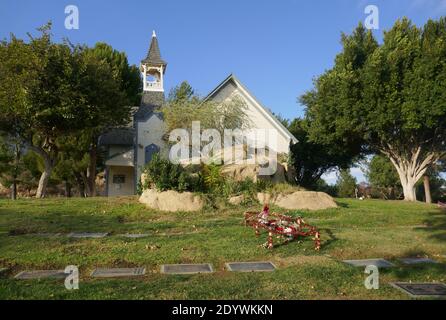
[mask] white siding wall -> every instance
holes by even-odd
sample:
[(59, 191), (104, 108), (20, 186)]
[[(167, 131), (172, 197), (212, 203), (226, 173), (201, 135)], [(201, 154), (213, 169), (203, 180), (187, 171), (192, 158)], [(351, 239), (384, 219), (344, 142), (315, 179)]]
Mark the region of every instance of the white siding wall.
[(162, 139), (166, 129), (165, 123), (156, 115), (152, 115), (146, 122), (137, 122), (137, 135), (138, 139), (137, 144), (137, 181), (138, 183), (141, 173), (141, 169), (145, 163), (145, 147), (151, 144), (157, 144), (160, 148), (160, 154), (164, 157), (168, 156), (168, 152), (166, 143)]
[[(108, 196), (115, 196), (132, 195), (135, 193), (134, 186), (134, 168), (128, 166), (124, 167), (118, 166), (110, 166), (108, 172)], [(121, 175), (125, 176), (125, 183), (121, 184), (117, 184), (113, 183), (113, 175)]]

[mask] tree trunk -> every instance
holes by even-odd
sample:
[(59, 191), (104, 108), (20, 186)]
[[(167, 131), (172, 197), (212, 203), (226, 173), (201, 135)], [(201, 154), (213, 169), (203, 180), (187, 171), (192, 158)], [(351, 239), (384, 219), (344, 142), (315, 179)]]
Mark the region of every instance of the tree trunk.
[(85, 189), (80, 173), (76, 172), (74, 173), (75, 177), (79, 192), (79, 196), (81, 197), (85, 197)]
[(84, 188), (84, 197), (86, 197), (90, 196), (91, 192), (87, 175), (85, 172), (81, 172), (80, 175)]
[(47, 164), (45, 161), (45, 168), (39, 180), (38, 188), (37, 189), (36, 198), (44, 198), (46, 195), (46, 191), (47, 187), (53, 168), (52, 164)]
[(426, 175), (424, 175), (423, 180), (424, 184), (425, 196), (426, 203), (431, 204), (432, 202), (431, 192), (430, 188), (429, 177)]
[(406, 201), (417, 201), (415, 189), (415, 183), (417, 183), (412, 180), (414, 179), (409, 179), (405, 181), (401, 181), (403, 187), (404, 199)]
[(67, 181), (65, 181), (65, 197), (70, 198), (71, 196), (71, 184)]
[[(51, 157), (43, 148), (38, 146), (34, 146), (30, 143), (29, 145), (28, 143), (29, 148), (41, 156), (44, 162), (44, 171), (43, 171), (39, 180), (38, 186), (36, 194), (36, 198), (44, 198), (46, 194), (47, 185), (50, 178), (55, 165), (55, 162)], [(57, 159), (57, 151), (54, 156), (54, 159)]]
[(398, 173), (403, 190), (405, 201), (417, 201), (416, 194), (415, 185), (426, 172), (429, 166), (437, 161), (439, 157), (434, 153), (430, 153), (424, 154), (424, 158), (421, 159), (422, 149), (421, 147), (414, 147), (410, 155), (406, 154), (402, 155), (397, 152), (396, 153), (390, 144), (388, 148), (381, 151), (388, 156)]
[(14, 178), (11, 188), (11, 198), (12, 200), (16, 200), (17, 198), (17, 182)]
[(96, 177), (97, 171), (96, 173), (97, 157), (97, 145), (93, 143), (89, 152), (90, 158), (89, 166), (87, 170), (87, 181), (88, 187), (87, 186), (89, 198), (90, 197), (92, 197), (96, 196)]

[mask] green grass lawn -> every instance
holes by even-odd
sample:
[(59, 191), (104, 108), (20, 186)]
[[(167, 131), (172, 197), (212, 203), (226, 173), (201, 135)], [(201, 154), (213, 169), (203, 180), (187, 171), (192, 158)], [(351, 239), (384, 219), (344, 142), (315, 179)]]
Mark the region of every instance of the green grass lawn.
[[(405, 299), (409, 297), (388, 285), (390, 281), (446, 282), (446, 268), (444, 264), (405, 267), (400, 264), (391, 270), (380, 270), (380, 290), (368, 290), (364, 287), (365, 271), (346, 265), (339, 260), (382, 257), (398, 263), (397, 258), (416, 255), (428, 256), (446, 264), (446, 214), (433, 206), (391, 201), (337, 199), (340, 208), (316, 212), (300, 212), (306, 221), (319, 227), (322, 234), (322, 250), (315, 253), (311, 239), (280, 246), (271, 251), (259, 247), (266, 239), (264, 234), (259, 238), (255, 238), (253, 230), (243, 225), (243, 212), (261, 207), (236, 207), (218, 211), (206, 211), (199, 213), (165, 213), (149, 210), (138, 203), (136, 197), (126, 198), (58, 199), (9, 201), (0, 199), (0, 267), (8, 267), (9, 271), (0, 278), (0, 299)], [(63, 269), (68, 265), (78, 265), (81, 276), (79, 290), (67, 291), (62, 280), (14, 280), (13, 276), (20, 271), (34, 269)], [(135, 279), (93, 279), (88, 276), (95, 267), (127, 267), (146, 266), (146, 276)], [(181, 276), (159, 274), (160, 265), (170, 263), (212, 263), (216, 274)], [(231, 273), (224, 270), (224, 262), (271, 260), (279, 269), (271, 273)], [(43, 238), (31, 233), (67, 233), (74, 232), (111, 232), (111, 236), (100, 239), (73, 239), (65, 237)], [(117, 236), (121, 233), (149, 233), (149, 238), (129, 239)], [(282, 213), (287, 211), (273, 208)], [(295, 215), (299, 212), (288, 212)]]

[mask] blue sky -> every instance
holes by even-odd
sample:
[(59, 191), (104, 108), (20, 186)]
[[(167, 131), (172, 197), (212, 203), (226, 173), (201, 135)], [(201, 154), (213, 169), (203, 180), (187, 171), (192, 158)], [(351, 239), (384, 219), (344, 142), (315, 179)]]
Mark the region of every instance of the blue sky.
[[(297, 97), (312, 87), (312, 79), (332, 66), (334, 57), (340, 50), (340, 32), (350, 33), (358, 23), (366, 18), (365, 7), (370, 4), (377, 5), (380, 12), (380, 29), (374, 32), (380, 40), (383, 31), (391, 26), (397, 18), (408, 16), (416, 25), (422, 25), (430, 18), (437, 18), (446, 14), (446, 0), (387, 0), (377, 1), (355, 0), (309, 0), (305, 1), (289, 0), (268, 1), (260, 0), (230, 0), (220, 1), (200, 0), (126, 1), (42, 0), (38, 1), (10, 0), (0, 0), (0, 38), (8, 37), (11, 32), (20, 37), (51, 20), (53, 24), (53, 33), (57, 41), (67, 36), (72, 42), (93, 45), (99, 41), (107, 42), (117, 49), (126, 52), (131, 63), (138, 64), (147, 52), (152, 32), (156, 29), (163, 58), (169, 63), (165, 79), (167, 90), (184, 80), (189, 81), (199, 94), (205, 95), (229, 74), (234, 73), (264, 105), (290, 119), (303, 114), (303, 107), (298, 104)], [(75, 5), (79, 8), (80, 30), (67, 30), (64, 26), (65, 14), (64, 10), (67, 5)], [(361, 181), (361, 175), (357, 169), (355, 173)]]

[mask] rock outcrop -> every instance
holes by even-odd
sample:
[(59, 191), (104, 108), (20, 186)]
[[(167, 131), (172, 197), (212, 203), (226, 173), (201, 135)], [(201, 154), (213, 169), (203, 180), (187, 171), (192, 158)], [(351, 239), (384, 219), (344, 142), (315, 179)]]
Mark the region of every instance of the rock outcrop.
[(320, 210), (332, 208), (336, 208), (337, 205), (333, 198), (327, 194), (322, 192), (306, 191), (297, 191), (292, 193), (286, 194), (280, 194), (273, 196), (267, 193), (258, 193), (257, 196), (259, 202), (263, 204), (266, 203), (270, 203), (278, 206), (285, 209), (294, 210)]
[(248, 178), (250, 178), (253, 182), (257, 182), (259, 180), (271, 181), (273, 183), (283, 183), (287, 181), (286, 176), (285, 168), (282, 164), (278, 163), (277, 166), (277, 170), (274, 175), (268, 176), (259, 175), (261, 166), (258, 164), (238, 164), (224, 165), (221, 172), (223, 176), (233, 179), (236, 181), (242, 181)]
[(189, 212), (198, 211), (202, 209), (204, 205), (204, 201), (200, 196), (190, 192), (182, 192), (182, 193), (170, 190), (169, 191), (159, 192), (154, 189), (146, 189), (142, 194), (139, 199), (139, 201), (147, 206), (147, 207), (158, 210), (172, 212), (180, 211)]
[(229, 198), (228, 202), (233, 205), (238, 205), (242, 203), (245, 199), (245, 196), (244, 195), (240, 195), (238, 196), (234, 196)]

